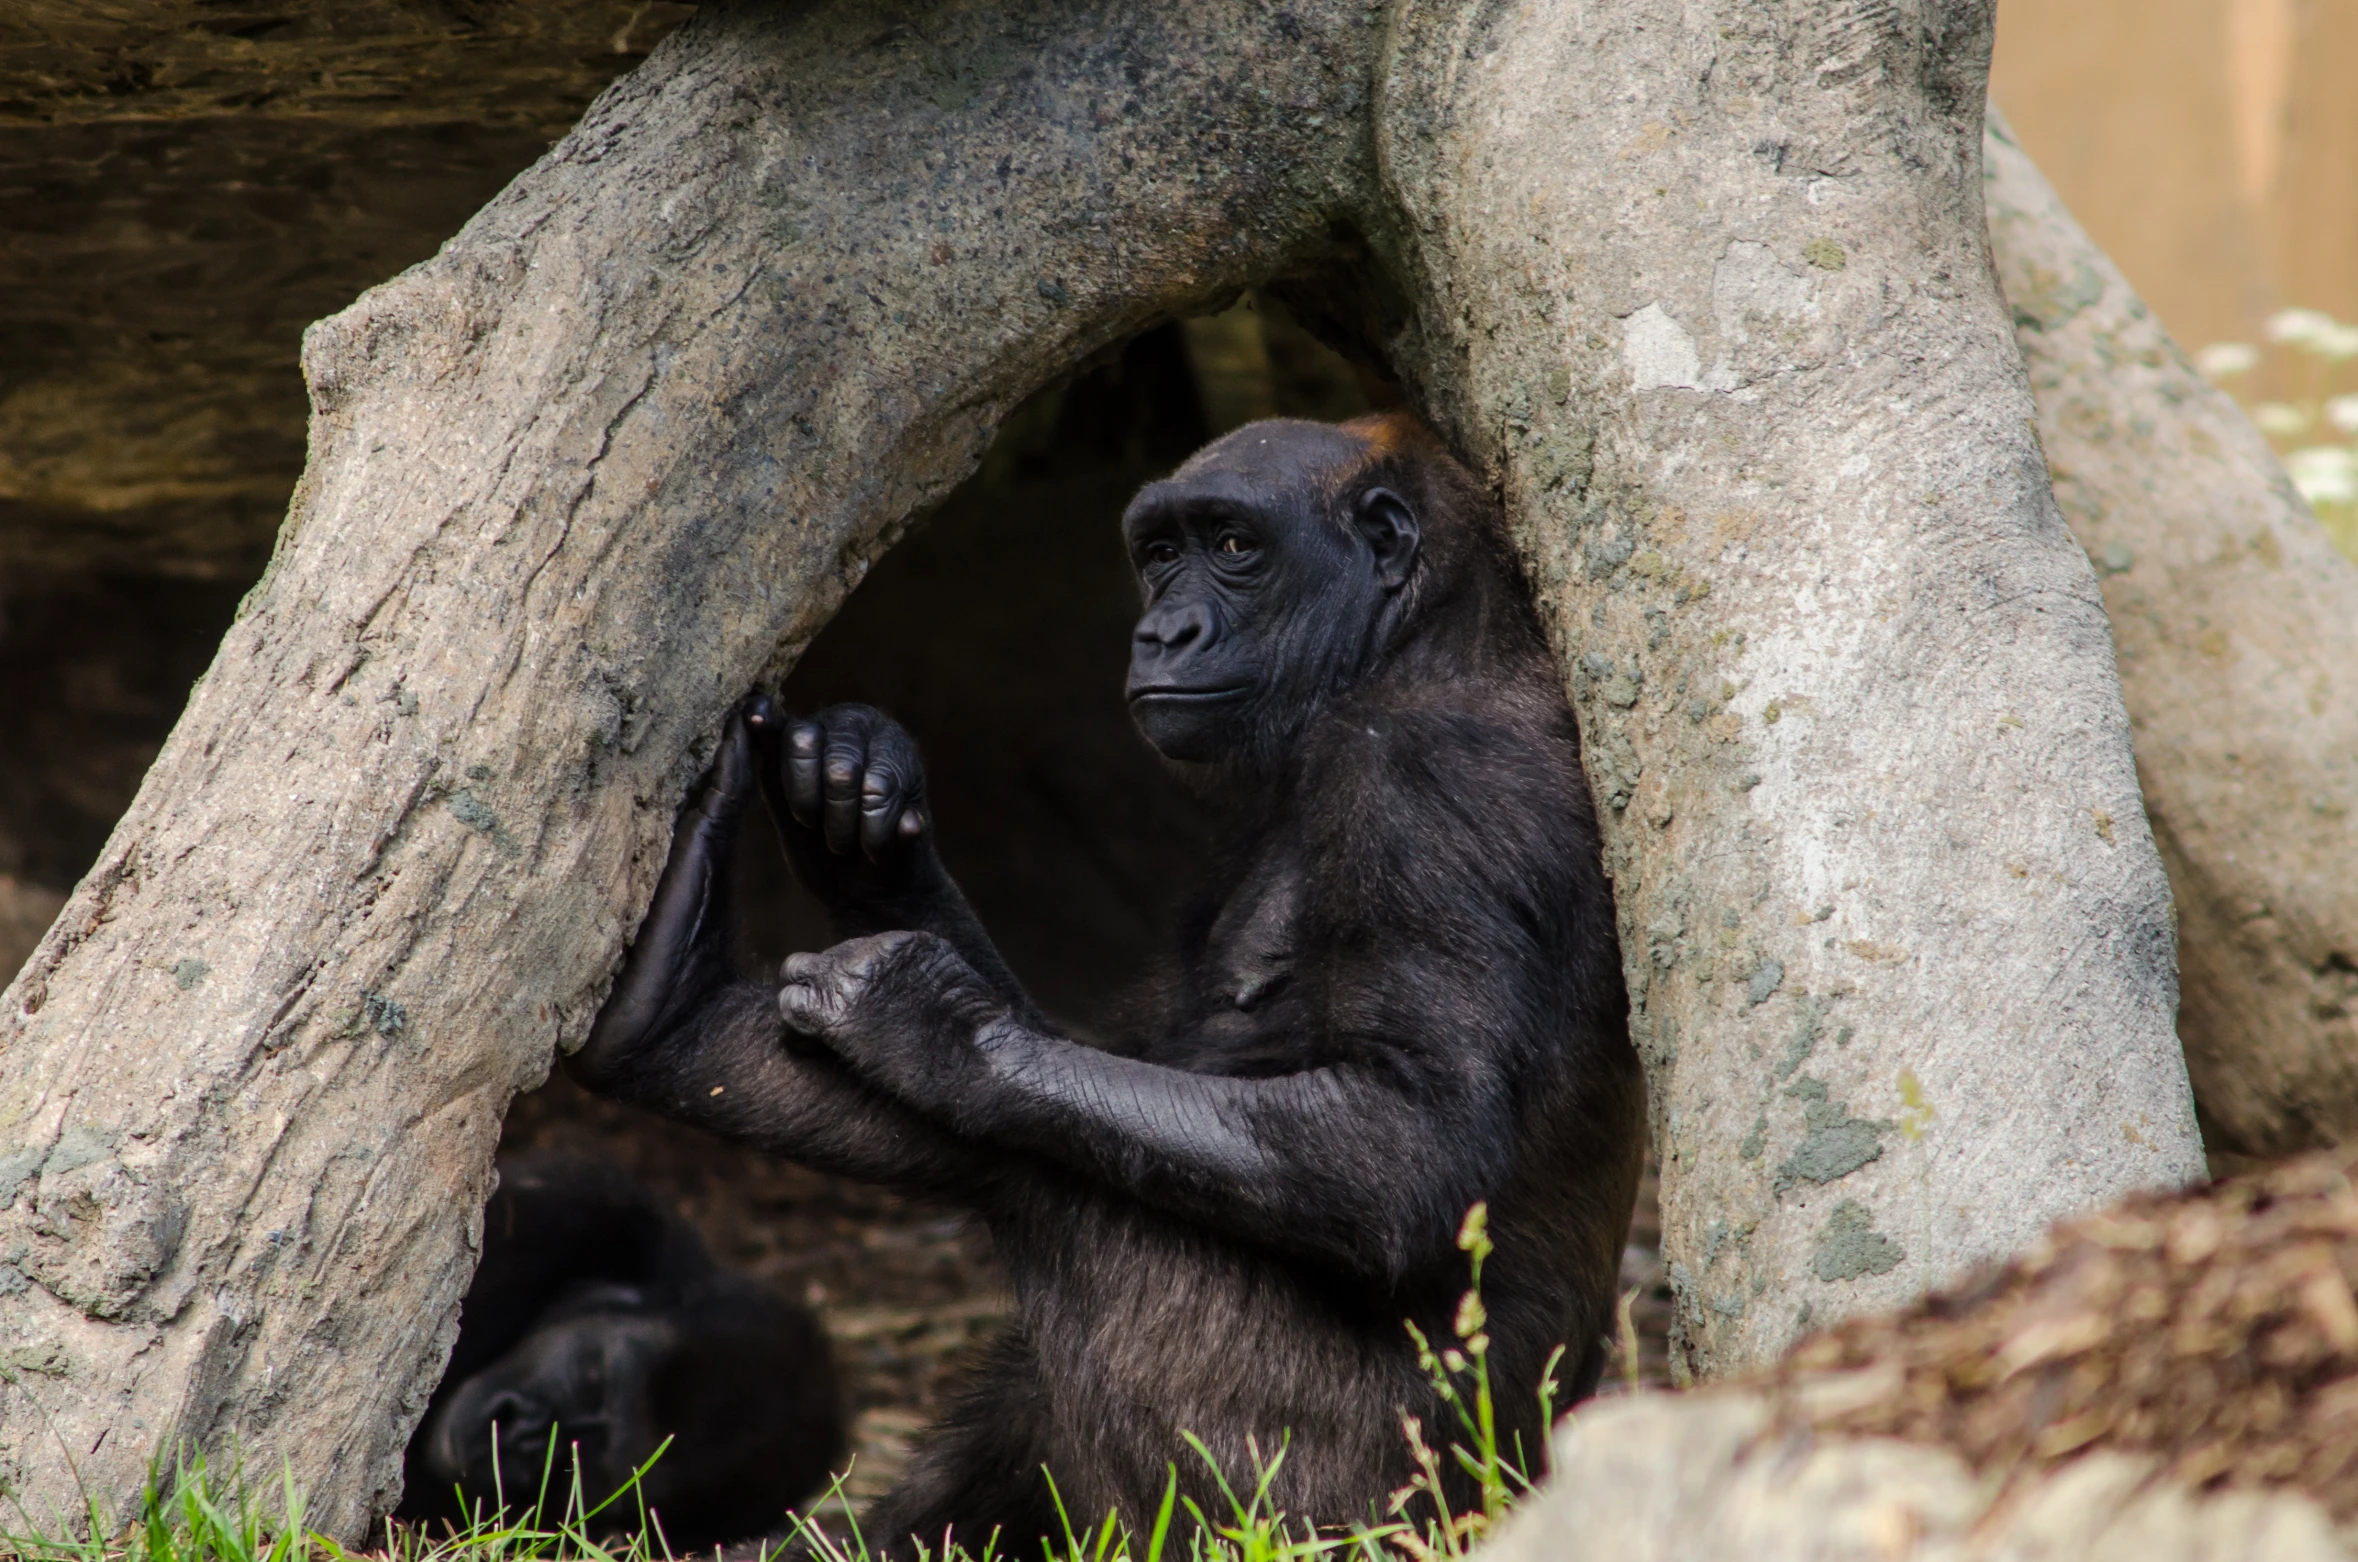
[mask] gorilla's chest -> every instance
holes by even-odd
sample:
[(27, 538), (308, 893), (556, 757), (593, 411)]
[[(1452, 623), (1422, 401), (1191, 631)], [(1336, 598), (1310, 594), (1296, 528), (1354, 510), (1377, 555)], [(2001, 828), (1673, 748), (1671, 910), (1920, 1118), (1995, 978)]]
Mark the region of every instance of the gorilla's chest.
[(1181, 1064), (1209, 1072), (1240, 1073), (1278, 1072), (1301, 1065), (1297, 1056), (1306, 1041), (1305, 986), (1299, 966), (1304, 931), (1299, 866), (1283, 855), (1262, 860), (1236, 887), (1209, 926), (1188, 997), (1181, 1033), (1191, 1033), (1193, 1056)]

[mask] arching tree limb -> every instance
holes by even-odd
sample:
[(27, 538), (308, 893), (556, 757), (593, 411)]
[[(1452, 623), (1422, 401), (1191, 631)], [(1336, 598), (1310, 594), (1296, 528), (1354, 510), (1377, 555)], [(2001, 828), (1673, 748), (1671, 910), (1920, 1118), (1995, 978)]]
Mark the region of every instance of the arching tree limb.
[(587, 1025), (662, 862), (674, 806), (731, 701), (812, 635), (900, 527), (971, 468), (1004, 410), (1097, 349), (1285, 266), (1325, 243), (1325, 211), (1366, 186), (1357, 117), (1378, 32), (1359, 3), (913, 6), (896, 15), (846, 4), (707, 8), (430, 261), (310, 332), (311, 456), (275, 558), (101, 860), (0, 1008), (0, 1481), (38, 1518), (80, 1511), (77, 1478), (121, 1515), (166, 1436), (188, 1436), (272, 1479), (284, 1458), (325, 1531), (352, 1539), (396, 1491), (399, 1451), (447, 1353), (503, 1108)]

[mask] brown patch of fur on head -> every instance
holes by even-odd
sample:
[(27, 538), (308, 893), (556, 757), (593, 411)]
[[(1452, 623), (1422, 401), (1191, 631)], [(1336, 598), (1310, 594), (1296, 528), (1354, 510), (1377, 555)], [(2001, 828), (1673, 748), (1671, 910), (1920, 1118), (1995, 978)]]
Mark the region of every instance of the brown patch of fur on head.
[(1321, 474), (1330, 498), (1339, 501), (1356, 491), (1383, 486), (1396, 490), (1421, 516), (1430, 513), (1483, 519), (1478, 529), (1497, 535), (1503, 542), (1503, 528), (1496, 523), (1497, 507), (1481, 483), (1455, 458), (1431, 428), (1409, 412), (1397, 411), (1365, 415), (1334, 426), (1358, 442), (1364, 452), (1362, 459)]
[(2358, 1514), (2358, 1157), (2347, 1150), (2311, 1155), (2191, 1193), (2137, 1195), (2097, 1215), (2059, 1225), (2034, 1252), (1896, 1314), (1849, 1321), (1795, 1349), (1774, 1371), (1771, 1390), (1786, 1423), (1851, 1435), (1888, 1436), (1953, 1448), (1983, 1473), (2006, 1479), (2058, 1465), (2096, 1448), (2154, 1455), (2173, 1478), (2192, 1486), (2292, 1487), (2311, 1494), (2345, 1525)]
[(1440, 442), (1427, 425), (1405, 410), (1367, 414), (1344, 422), (1339, 427), (1361, 440), (1368, 449), (1372, 459), (1413, 451), (1439, 451)]
[[(1365, 454), (1360, 462), (1324, 473), (1328, 497), (1339, 500), (1355, 488), (1396, 485), (1402, 473), (1433, 467), (1442, 469), (1464, 493), (1479, 493), (1479, 487), (1428, 426), (1408, 411), (1367, 414), (1336, 425), (1337, 429), (1357, 441)], [(1414, 503), (1417, 495), (1402, 493)]]
[(1510, 590), (1524, 618), (1530, 610), (1501, 509), (1486, 487), (1453, 455), (1429, 426), (1405, 410), (1366, 415), (1338, 425), (1339, 430), (1361, 442), (1365, 458), (1328, 476), (1334, 501), (1345, 502), (1353, 492), (1384, 486), (1399, 494), (1423, 522), (1422, 567), (1413, 591), (1421, 599), (1456, 596), (1480, 576)]

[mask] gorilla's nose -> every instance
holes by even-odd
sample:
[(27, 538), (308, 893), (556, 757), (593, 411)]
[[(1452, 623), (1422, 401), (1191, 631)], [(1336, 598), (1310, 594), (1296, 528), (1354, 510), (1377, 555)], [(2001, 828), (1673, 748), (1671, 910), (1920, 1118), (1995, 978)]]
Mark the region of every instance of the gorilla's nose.
[(1136, 650), (1139, 654), (1164, 656), (1204, 648), (1213, 639), (1214, 621), (1208, 606), (1200, 601), (1156, 609), (1141, 619), (1135, 631)]
[(478, 1479), (488, 1476), (491, 1459), (546, 1440), (549, 1417), (542, 1405), (511, 1387), (490, 1389), (478, 1380), (438, 1411), (427, 1444), (429, 1467), (443, 1480)]
[(481, 1419), (495, 1431), (495, 1435), (512, 1436), (530, 1427), (531, 1408), (523, 1397), (513, 1390), (499, 1392), (483, 1404), (480, 1411)]

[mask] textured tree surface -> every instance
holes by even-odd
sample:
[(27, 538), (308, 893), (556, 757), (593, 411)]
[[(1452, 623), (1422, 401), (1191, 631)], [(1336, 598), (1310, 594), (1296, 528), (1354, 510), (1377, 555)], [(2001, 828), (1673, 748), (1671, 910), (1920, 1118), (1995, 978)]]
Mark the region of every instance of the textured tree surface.
[(662, 860), (673, 810), (734, 698), (785, 666), (909, 519), (971, 467), (998, 417), (1022, 395), (1145, 325), (1271, 276), (1391, 359), (1465, 454), (1501, 480), (1588, 734), (1659, 1131), (1686, 1368), (1711, 1373), (1762, 1360), (1808, 1320), (1898, 1297), (2129, 1187), (2182, 1180), (2201, 1164), (2175, 1041), (2166, 880), (2144, 825), (2095, 577), (2049, 499), (2018, 355), (1983, 251), (1979, 146), (1987, 3), (1634, 4), (1515, 13), (1352, 3), (914, 6), (896, 21), (844, 4), (703, 10), (435, 258), (314, 329), (306, 341), (312, 449), (275, 559), (108, 848), (0, 1008), (0, 1447), (33, 1512), (76, 1504), (66, 1451), (98, 1496), (120, 1502), (169, 1433), (291, 1468), (328, 1531), (352, 1536), (389, 1501), (399, 1450), (447, 1351), (501, 1109), (587, 1027)]
[(2358, 1131), (2358, 569), (2336, 550), (2285, 478), (2271, 449), (2230, 399), (2198, 376), (2113, 265), (2089, 241), (2002, 125), (1994, 122), (1988, 140), (1988, 227), (2031, 381), (2058, 503), (2103, 577), (2145, 800), (2179, 908), (2180, 1034), (2211, 1147), (2263, 1156), (2345, 1139)]
[(1417, 9), (1387, 67), (1378, 143), (1420, 309), (1395, 351), (1462, 445), (1503, 482), (1577, 702), (1615, 880), (1635, 1036), (1650, 1068), (1678, 1366), (1704, 1376), (1768, 1359), (1811, 1321), (1909, 1297), (1969, 1260), (2022, 1247), (2059, 1214), (2199, 1174), (2202, 1164), (2176, 1039), (2168, 889), (2143, 815), (2098, 582), (2051, 501), (2023, 371), (1982, 238), (1981, 134), (1987, 5), (1694, 5), (1539, 6), (1495, 20)]

